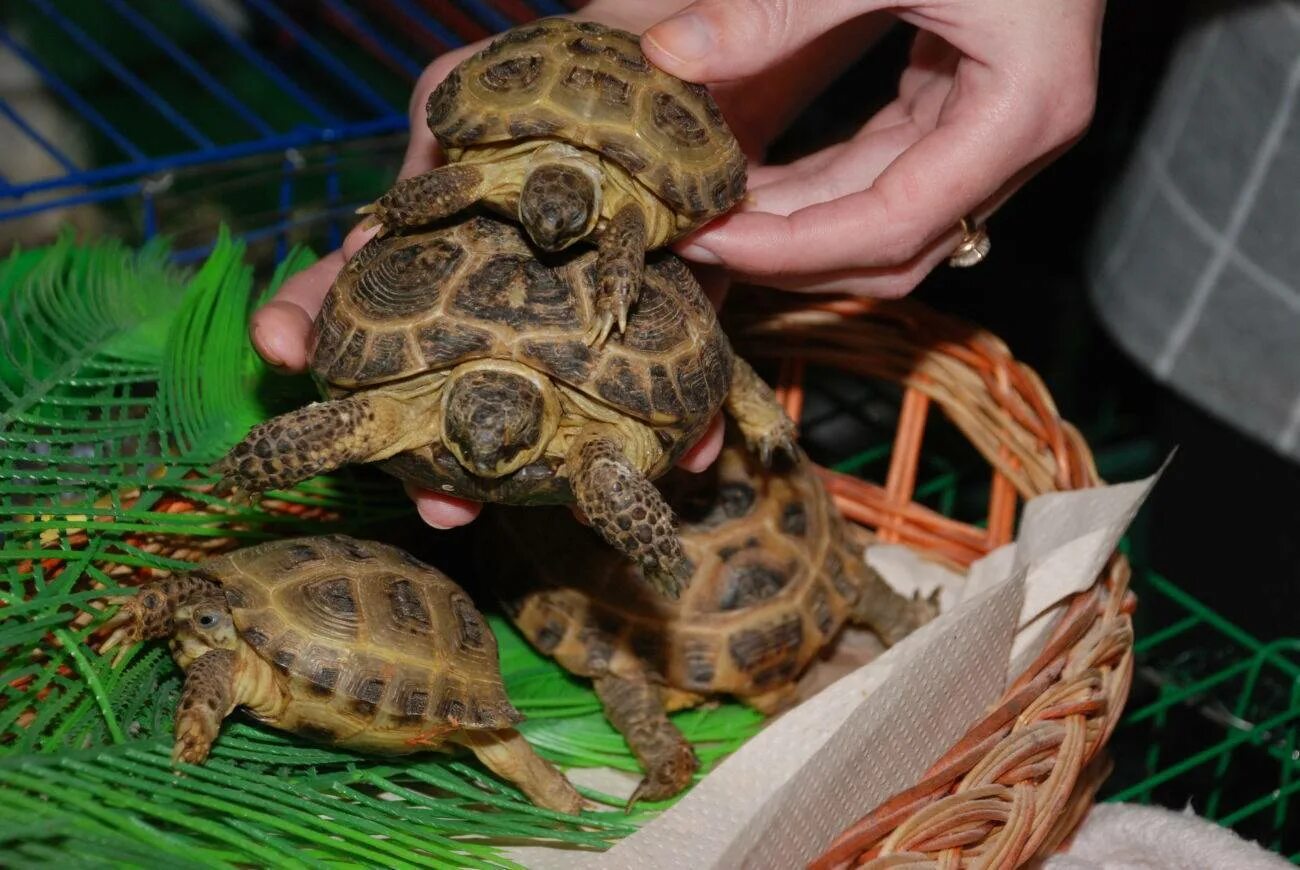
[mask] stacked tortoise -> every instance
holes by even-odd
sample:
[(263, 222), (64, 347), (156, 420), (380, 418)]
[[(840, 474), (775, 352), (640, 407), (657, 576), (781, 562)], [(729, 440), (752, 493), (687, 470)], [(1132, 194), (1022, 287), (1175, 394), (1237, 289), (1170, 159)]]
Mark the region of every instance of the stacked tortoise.
[(100, 651), (150, 638), (169, 638), (174, 659), (187, 672), (175, 723), (174, 761), (204, 762), (224, 720), (237, 706), (268, 725), (343, 748), (381, 754), (404, 754), (458, 744), (469, 748), (488, 768), (516, 784), (536, 805), (576, 814), (583, 801), (563, 775), (537, 754), (513, 726), (523, 719), (507, 698), (500, 674), (495, 637), (464, 591), (444, 574), (394, 547), (337, 536), (277, 540), (208, 560), (199, 569), (141, 587), (106, 625), (113, 630)]
[(706, 88), (663, 73), (646, 59), (635, 35), (595, 23), (551, 18), (511, 30), (456, 67), (431, 94), (427, 104), (427, 123), (443, 148), (449, 164), (401, 182), (363, 211), (387, 229), (423, 225), (481, 202), (519, 221), (539, 248), (553, 253), (589, 236), (599, 243), (597, 278), (592, 284), (596, 312), (585, 339), (602, 344), (615, 325), (624, 332), (629, 311), (638, 300), (645, 252), (663, 246), (733, 208), (743, 197), (746, 185), (746, 158)]
[(255, 426), (213, 469), (224, 476), (217, 489), (253, 493), (285, 487), (350, 462), (378, 462), (391, 474), (422, 487), (478, 501), (528, 505), (575, 503), (610, 544), (638, 562), (659, 590), (674, 596), (691, 572), (673, 527), (672, 513), (653, 483), (705, 432), (713, 416), (725, 406), (752, 449), (765, 458), (795, 451), (795, 426), (751, 366), (735, 356), (706, 297), (682, 261), (663, 251), (650, 256), (638, 305), (621, 340), (595, 349), (582, 342), (582, 333), (599, 316), (591, 292), (597, 280), (595, 252), (561, 254), (550, 266), (537, 258), (516, 225), (497, 218), (475, 215), (435, 229), (374, 239), (349, 260), (323, 303), (311, 343), (311, 367), (332, 398)]
[(734, 440), (705, 475), (675, 472), (665, 478), (665, 489), (684, 523), (680, 536), (695, 572), (686, 592), (675, 602), (648, 593), (637, 568), (559, 512), (498, 509), (490, 513), (478, 538), (477, 568), (531, 644), (575, 674), (592, 679), (610, 722), (622, 733), (647, 774), (630, 800), (666, 798), (684, 789), (699, 765), (692, 749), (665, 714), (701, 702), (707, 694), (731, 694), (765, 713), (776, 712), (795, 700), (796, 680), (848, 621), (862, 624), (890, 646), (938, 613), (933, 602), (898, 595), (867, 563), (809, 461), (766, 470)]

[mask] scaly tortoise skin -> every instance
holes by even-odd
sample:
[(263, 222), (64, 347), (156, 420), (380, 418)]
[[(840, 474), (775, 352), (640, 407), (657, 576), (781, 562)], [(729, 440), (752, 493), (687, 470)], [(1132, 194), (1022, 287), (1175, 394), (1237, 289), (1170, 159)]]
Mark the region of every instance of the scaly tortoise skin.
[(586, 340), (602, 344), (616, 325), (621, 333), (639, 292), (645, 252), (663, 246), (733, 208), (743, 198), (746, 186), (746, 158), (707, 89), (666, 74), (647, 61), (635, 35), (599, 24), (551, 17), (508, 31), (486, 48), (459, 64), (429, 96), (427, 122), (447, 155), (448, 165), (398, 183), (374, 204), (361, 209), (387, 229), (420, 225), (480, 202), (520, 221), (538, 247), (556, 252), (581, 239), (593, 238), (600, 247), (599, 280), (592, 285), (598, 313)]
[(582, 331), (596, 315), (591, 296), (596, 252), (556, 254), (555, 269), (539, 261), (515, 224), (477, 214), (438, 229), (371, 240), (342, 270), (316, 321), (310, 365), (335, 400), (309, 406), (256, 426), (214, 469), (223, 475), (218, 491), (235, 488), (251, 493), (285, 487), (348, 462), (376, 462), (398, 478), (431, 490), (479, 501), (531, 505), (575, 502), (610, 544), (638, 561), (664, 594), (675, 595), (689, 573), (667, 504), (650, 481), (665, 472), (705, 431), (715, 413), (725, 406), (752, 447), (767, 460), (778, 451), (793, 452), (796, 430), (767, 385), (732, 350), (708, 301), (683, 262), (664, 251), (651, 256), (640, 301), (622, 338), (595, 349), (581, 341)]
[(712, 694), (732, 694), (763, 712), (775, 712), (794, 700), (796, 679), (848, 621), (863, 624), (890, 646), (936, 614), (934, 602), (902, 597), (871, 569), (849, 541), (849, 530), (808, 462), (767, 471), (733, 440), (710, 471), (699, 476), (676, 472), (663, 479), (672, 504), (684, 521), (680, 537), (696, 572), (685, 594), (675, 603), (647, 593), (636, 568), (565, 517), (536, 511), (493, 510), (477, 540), (477, 568), (531, 644), (575, 674), (593, 679), (609, 720), (623, 734), (647, 773), (631, 800), (668, 798), (686, 788), (699, 764), (691, 748), (665, 713), (695, 704)]
[(208, 560), (198, 569), (141, 587), (107, 625), (113, 630), (100, 651), (150, 638), (170, 638), (171, 651), (187, 675), (175, 721), (174, 762), (203, 763), (225, 718), (238, 706), (265, 724), (338, 747), (377, 754), (403, 754), (460, 744), (472, 750), (489, 769), (516, 783), (535, 804), (559, 811), (577, 813), (583, 801), (561, 773), (535, 753), (514, 727), (523, 718), (508, 700), (500, 675), (496, 639), (466, 593), (447, 576), (395, 547), (338, 535), (272, 541)]

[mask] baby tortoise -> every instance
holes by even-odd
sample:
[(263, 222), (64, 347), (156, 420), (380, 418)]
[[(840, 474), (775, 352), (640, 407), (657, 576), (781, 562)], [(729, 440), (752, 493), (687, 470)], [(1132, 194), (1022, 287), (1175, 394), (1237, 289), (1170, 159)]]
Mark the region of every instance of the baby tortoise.
[(890, 646), (938, 613), (933, 602), (904, 597), (890, 588), (848, 541), (849, 530), (808, 461), (771, 472), (760, 467), (749, 453), (732, 442), (706, 475), (675, 473), (664, 478), (672, 503), (684, 520), (681, 537), (695, 576), (678, 602), (638, 592), (638, 569), (563, 515), (541, 511), (493, 510), (479, 536), (477, 564), (512, 618), (535, 647), (577, 675), (592, 678), (609, 720), (624, 736), (647, 774), (629, 801), (665, 799), (685, 789), (699, 765), (693, 750), (665, 714), (697, 704), (712, 694), (732, 694), (764, 713), (776, 712), (794, 700), (797, 679), (811, 661), (833, 641), (846, 621), (863, 624)]
[(338, 747), (377, 754), (405, 754), (457, 744), (469, 748), (489, 769), (515, 784), (538, 806), (568, 813), (578, 813), (583, 801), (564, 775), (538, 755), (514, 727), (523, 718), (507, 698), (500, 674), (495, 637), (463, 589), (440, 572), (393, 547), (338, 535), (272, 541), (208, 560), (198, 569), (141, 587), (107, 624), (113, 630), (100, 651), (150, 638), (169, 638), (172, 655), (187, 674), (175, 720), (174, 761), (204, 762), (225, 718), (238, 706), (268, 725)]
[(621, 333), (640, 290), (644, 255), (730, 210), (745, 195), (746, 158), (706, 88), (665, 74), (646, 59), (635, 35), (598, 24), (552, 17), (509, 31), (457, 66), (431, 94), (427, 104), (427, 122), (445, 152), (449, 164), (398, 183), (375, 203), (360, 210), (390, 229), (425, 224), (480, 202), (519, 220), (537, 246), (553, 253), (589, 236), (599, 243), (598, 279), (583, 291), (594, 293), (596, 314), (586, 338), (591, 344), (604, 342), (616, 323)]
[(690, 572), (673, 527), (672, 512), (650, 480), (664, 473), (704, 433), (717, 410), (727, 408), (752, 448), (765, 457), (794, 450), (796, 430), (769, 387), (733, 352), (705, 295), (683, 262), (664, 251), (650, 257), (639, 303), (622, 338), (595, 349), (580, 336), (595, 315), (590, 288), (595, 280), (595, 252), (561, 255), (555, 269), (539, 262), (516, 224), (477, 214), (438, 229), (371, 240), (344, 268), (321, 308), (311, 345), (311, 367), (333, 398), (259, 424), (216, 465), (220, 492), (234, 488), (250, 493), (285, 487), (350, 462), (376, 462), (396, 477), (431, 490), (479, 501), (531, 505), (575, 502), (609, 543), (640, 563), (655, 586), (673, 596)]

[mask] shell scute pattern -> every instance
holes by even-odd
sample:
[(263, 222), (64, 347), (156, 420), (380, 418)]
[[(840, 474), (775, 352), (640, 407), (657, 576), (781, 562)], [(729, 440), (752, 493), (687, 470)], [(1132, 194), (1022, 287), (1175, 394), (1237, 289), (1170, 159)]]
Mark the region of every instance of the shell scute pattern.
[(362, 721), (379, 728), (410, 726), (414, 720), (436, 718), (439, 710), (456, 711), (455, 723), (474, 728), (507, 728), (522, 718), (508, 700), (500, 680), (495, 639), (465, 593), (449, 578), (394, 547), (332, 535), (285, 548), (281, 542), (247, 548), (209, 561), (205, 567), (242, 606), (231, 606), (239, 635), (287, 678), (293, 695), (325, 703), (340, 721), (317, 722), (322, 728), (340, 733)]
[(484, 321), (503, 324), (515, 330), (552, 328), (578, 332), (582, 328), (576, 296), (572, 287), (553, 271), (529, 255), (506, 254), (489, 258), (480, 268), (473, 268), (454, 289), (450, 312)]
[(621, 166), (675, 210), (697, 223), (727, 210), (744, 195), (746, 159), (711, 95), (704, 87), (666, 75), (647, 61), (635, 36), (596, 23), (549, 19), (505, 33), (479, 54), (462, 63), (432, 94), (427, 105), (428, 125), (453, 158), (465, 147), (504, 142), (533, 135), (558, 138), (593, 150)]
[[(491, 548), (480, 555), (513, 620), (538, 648), (578, 675), (597, 677), (635, 661), (670, 686), (700, 693), (761, 694), (795, 679), (847, 620), (856, 593), (844, 566), (849, 554), (836, 530), (841, 521), (819, 480), (806, 466), (779, 473), (764, 472), (753, 457), (733, 440), (710, 471), (697, 476), (674, 472), (664, 478), (665, 493), (681, 520), (681, 540), (696, 569), (690, 585), (675, 603), (644, 589), (637, 569), (601, 545), (591, 532), (556, 514), (551, 517), (498, 509), (492, 512)], [(828, 566), (842, 573), (843, 589), (831, 583)]]
[[(459, 223), (426, 232), (404, 234), (371, 241), (362, 249), (379, 248), (368, 260), (383, 277), (372, 279), (370, 270), (345, 271), (328, 293), (314, 336), (312, 367), (324, 381), (346, 390), (450, 368), (473, 359), (518, 360), (629, 415), (658, 424), (699, 416), (717, 407), (730, 386), (732, 356), (716, 316), (686, 268), (675, 257), (657, 253), (648, 258), (641, 299), (631, 315), (623, 339), (594, 349), (580, 338), (592, 315), (590, 290), (598, 279), (594, 252), (561, 256), (549, 267), (530, 252), (518, 226), (493, 218), (475, 215)], [(427, 306), (416, 309), (401, 308), (399, 291), (380, 291), (380, 285), (389, 280), (412, 288), (423, 282), (437, 289), (426, 293)], [(384, 307), (394, 304), (401, 310), (396, 314)]]

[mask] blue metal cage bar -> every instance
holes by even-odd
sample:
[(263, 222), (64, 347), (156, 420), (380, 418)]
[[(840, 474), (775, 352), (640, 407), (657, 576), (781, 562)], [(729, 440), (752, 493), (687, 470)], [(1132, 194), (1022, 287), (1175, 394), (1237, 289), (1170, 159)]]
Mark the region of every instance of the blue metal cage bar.
[[(39, 92), (89, 145), (79, 150), (41, 118), (25, 116), (22, 102), (0, 93), (0, 129), (46, 159), (39, 172), (0, 161), (0, 230), (49, 211), (100, 208), (122, 213), (140, 239), (173, 231), (176, 223), (162, 204), (179, 183), (260, 157), (279, 162), (278, 180), (268, 186), (274, 207), (254, 210), (265, 221), (239, 230), (250, 241), (275, 238), (281, 255), (291, 232), (314, 222), (322, 226), (325, 244), (337, 244), (350, 211), (379, 191), (349, 191), (344, 173), (358, 162), (337, 160), (338, 147), (405, 132), (410, 88), (427, 63), (446, 50), (483, 38), (537, 16), (564, 13), (584, 4), (554, 0), (325, 0), (307, 5), (269, 0), (226, 0), (221, 9), (210, 0), (105, 0), (95, 5), (76, 0), (23, 0), (0, 8), (0, 47), (39, 82)], [(202, 244), (177, 248), (177, 259), (197, 260), (206, 250)]]

